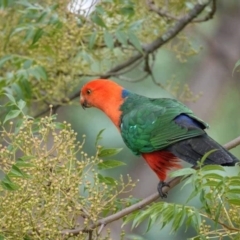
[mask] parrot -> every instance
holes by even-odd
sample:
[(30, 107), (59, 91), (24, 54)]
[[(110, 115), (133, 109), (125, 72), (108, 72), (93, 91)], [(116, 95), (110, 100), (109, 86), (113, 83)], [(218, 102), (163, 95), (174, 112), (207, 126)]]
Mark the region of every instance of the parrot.
[(199, 160), (207, 153), (213, 150), (205, 159), (204, 164), (215, 164), (225, 166), (235, 166), (239, 161), (236, 157), (224, 148), (207, 134), (205, 130), (210, 126), (199, 118), (186, 106), (177, 100), (170, 98), (149, 98), (135, 93), (128, 90), (111, 80), (105, 79), (95, 79), (85, 84), (80, 91), (80, 103), (83, 109), (93, 107), (97, 108), (102, 111), (108, 116), (119, 131), (126, 146), (136, 155), (142, 156), (150, 167), (155, 173), (159, 179), (157, 189), (161, 198), (167, 197), (167, 194), (162, 191), (163, 186), (169, 186), (166, 182), (167, 175), (169, 171), (175, 168), (181, 168), (181, 164), (180, 159), (189, 163), (196, 167)]

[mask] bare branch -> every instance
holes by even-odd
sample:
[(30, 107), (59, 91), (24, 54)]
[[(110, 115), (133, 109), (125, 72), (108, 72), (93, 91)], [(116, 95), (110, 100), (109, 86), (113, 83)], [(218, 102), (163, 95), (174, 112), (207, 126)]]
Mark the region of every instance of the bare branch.
[[(107, 225), (107, 224), (122, 218), (123, 217), (137, 210), (141, 209), (154, 201), (159, 199), (159, 193), (157, 192), (153, 194), (144, 199), (139, 202), (128, 207), (116, 213), (104, 218), (99, 220), (95, 223), (91, 224), (88, 228), (88, 229), (84, 228), (80, 228), (65, 230), (62, 231), (63, 234), (68, 234), (77, 235), (81, 232), (88, 232), (98, 227), (99, 226)], [(172, 179), (167, 183), (169, 187), (164, 186), (162, 190), (164, 194), (165, 193), (166, 193), (181, 182), (183, 178), (186, 178), (186, 176), (182, 176), (184, 177), (177, 177)], [(239, 145), (240, 145), (240, 136), (235, 139), (224, 145), (222, 146), (225, 148), (229, 150)]]
[(240, 137), (237, 137), (237, 138), (225, 144), (224, 147), (227, 149), (231, 149), (236, 147), (236, 146), (240, 145)]

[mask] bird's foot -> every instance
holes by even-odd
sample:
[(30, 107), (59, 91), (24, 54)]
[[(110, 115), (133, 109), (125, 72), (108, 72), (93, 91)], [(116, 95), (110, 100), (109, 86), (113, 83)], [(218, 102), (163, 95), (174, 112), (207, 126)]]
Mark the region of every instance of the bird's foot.
[(163, 193), (162, 188), (166, 186), (166, 187), (170, 187), (169, 184), (168, 184), (165, 182), (164, 181), (160, 181), (158, 185), (157, 189), (159, 193), (159, 196), (162, 198), (167, 198), (167, 193)]

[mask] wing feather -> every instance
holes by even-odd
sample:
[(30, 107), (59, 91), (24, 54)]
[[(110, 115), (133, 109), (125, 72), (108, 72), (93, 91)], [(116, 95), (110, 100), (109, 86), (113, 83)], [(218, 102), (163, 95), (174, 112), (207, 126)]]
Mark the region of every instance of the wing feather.
[[(136, 154), (151, 152), (163, 149), (179, 141), (202, 135), (206, 132), (203, 129), (209, 126), (194, 115), (192, 111), (184, 105), (173, 99), (169, 99), (165, 98), (161, 99), (151, 99), (134, 94), (133, 96), (129, 96), (121, 107), (122, 112), (121, 125), (121, 134), (126, 145)], [(173, 120), (182, 113), (198, 121), (204, 128), (196, 127), (189, 128), (178, 124)]]

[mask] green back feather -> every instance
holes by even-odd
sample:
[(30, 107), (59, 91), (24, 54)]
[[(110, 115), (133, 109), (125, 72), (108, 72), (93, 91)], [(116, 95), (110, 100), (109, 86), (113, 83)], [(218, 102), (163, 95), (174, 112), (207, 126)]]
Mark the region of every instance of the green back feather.
[(132, 93), (130, 93), (120, 108), (122, 112), (121, 121), (121, 134), (126, 145), (136, 154), (151, 152), (163, 149), (170, 145), (182, 140), (198, 136), (203, 134), (206, 132), (198, 127), (189, 129), (180, 126), (174, 122), (174, 118), (181, 114), (185, 114), (196, 120), (206, 128), (209, 126), (200, 119), (195, 116), (191, 110), (177, 100), (168, 98), (152, 99)]

